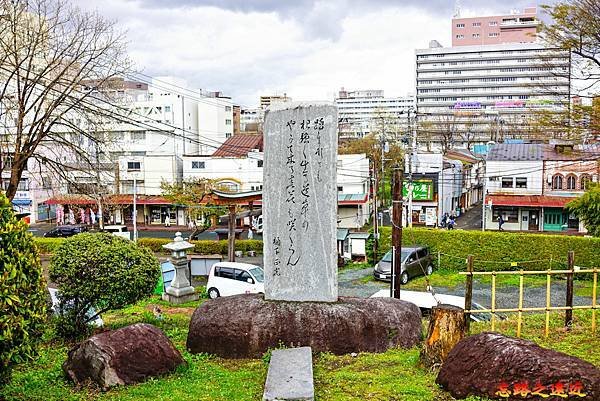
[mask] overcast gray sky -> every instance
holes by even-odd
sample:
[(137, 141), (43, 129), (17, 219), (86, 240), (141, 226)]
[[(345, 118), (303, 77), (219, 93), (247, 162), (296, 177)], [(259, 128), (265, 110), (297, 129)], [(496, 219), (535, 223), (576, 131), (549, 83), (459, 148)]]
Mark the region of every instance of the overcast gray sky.
[[(140, 71), (151, 76), (170, 75), (186, 79), (191, 87), (222, 91), (243, 106), (255, 106), (261, 94), (287, 94), (296, 100), (330, 100), (341, 87), (348, 89), (384, 89), (387, 96), (401, 96), (414, 92), (414, 49), (428, 46), (429, 40), (436, 39), (446, 46), (451, 44), (451, 21), (456, 2), (447, 0), (293, 0), (74, 0), (81, 8), (94, 9), (106, 17), (118, 20), (120, 26), (128, 31), (129, 53)], [(498, 0), (462, 0), (461, 16), (497, 14), (540, 4), (537, 0), (514, 0), (510, 2)]]

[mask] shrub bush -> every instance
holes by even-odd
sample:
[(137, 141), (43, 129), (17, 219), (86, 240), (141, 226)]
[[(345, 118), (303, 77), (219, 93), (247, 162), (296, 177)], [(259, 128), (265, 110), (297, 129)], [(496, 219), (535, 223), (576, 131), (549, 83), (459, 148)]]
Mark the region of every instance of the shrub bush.
[[(205, 255), (218, 254), (223, 255), (227, 254), (228, 248), (228, 241), (226, 240), (217, 241), (213, 240), (201, 240), (197, 241), (191, 241), (196, 247), (189, 253), (201, 254)], [(163, 238), (138, 238), (138, 244), (150, 248), (153, 252), (170, 253), (161, 247), (172, 241), (171, 239)], [(235, 249), (243, 252), (254, 251), (261, 254), (263, 250), (263, 242), (260, 240), (236, 240)]]
[[(466, 267), (466, 259), (469, 254), (475, 255), (475, 270), (489, 271), (494, 270), (519, 270), (548, 269), (550, 266), (548, 260), (553, 260), (551, 268), (566, 267), (567, 252), (571, 250), (575, 252), (575, 265), (590, 267), (598, 267), (600, 263), (600, 238), (592, 238), (575, 236), (535, 234), (508, 232), (453, 230), (413, 228), (403, 230), (402, 244), (410, 247), (414, 244), (429, 246), (432, 253), (442, 252), (441, 263), (444, 268), (460, 271), (464, 271)], [(391, 227), (382, 227), (381, 231), (378, 261), (391, 247)], [(520, 261), (540, 261), (531, 263), (524, 263), (518, 266), (511, 266), (510, 262)], [(370, 260), (373, 261), (372, 242), (370, 240), (368, 252)], [(507, 262), (504, 264), (486, 263), (485, 261)]]
[(14, 215), (10, 201), (0, 192), (0, 384), (8, 379), (11, 367), (15, 364), (33, 356), (36, 343), (41, 336), (46, 315), (46, 287), (42, 269), (34, 243), (33, 238), (27, 231), (27, 224), (17, 219)]
[(54, 253), (57, 248), (61, 245), (65, 238), (53, 238), (37, 237), (34, 242), (40, 254), (50, 254)]
[[(148, 248), (139, 246), (133, 242), (107, 233), (83, 233), (67, 239), (58, 247), (51, 259), (49, 272), (51, 281), (57, 284), (59, 289), (60, 312), (57, 327), (57, 333), (64, 338), (77, 338), (88, 334), (90, 329), (89, 323), (98, 315), (108, 310), (122, 308), (152, 294), (160, 275), (158, 260)], [(94, 307), (97, 313), (93, 317), (88, 314), (89, 307)]]

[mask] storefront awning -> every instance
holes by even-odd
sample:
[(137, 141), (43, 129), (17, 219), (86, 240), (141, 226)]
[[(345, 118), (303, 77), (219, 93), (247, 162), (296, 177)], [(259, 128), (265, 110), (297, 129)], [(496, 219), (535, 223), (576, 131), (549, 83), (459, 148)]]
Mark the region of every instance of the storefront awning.
[(13, 205), (22, 206), (26, 206), (31, 205), (32, 201), (31, 199), (13, 199), (12, 202)]
[(338, 194), (338, 205), (360, 205), (366, 203), (368, 199), (368, 195), (366, 194)]
[(491, 202), (493, 206), (502, 206), (525, 207), (547, 207), (564, 208), (566, 204), (575, 199), (575, 197), (549, 196), (545, 195), (532, 195), (526, 196), (504, 195), (489, 195), (485, 198), (487, 203)]

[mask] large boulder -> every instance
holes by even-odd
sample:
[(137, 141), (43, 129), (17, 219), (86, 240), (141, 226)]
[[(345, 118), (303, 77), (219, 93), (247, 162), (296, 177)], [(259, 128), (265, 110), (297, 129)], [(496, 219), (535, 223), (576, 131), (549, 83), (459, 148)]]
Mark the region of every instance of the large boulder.
[(68, 354), (68, 358), (63, 365), (63, 371), (76, 385), (90, 380), (96, 383), (105, 390), (113, 386), (131, 384), (143, 381), (147, 378), (161, 375), (172, 371), (181, 364), (185, 363), (181, 355), (162, 331), (153, 325), (139, 323), (111, 331), (105, 332), (95, 335), (73, 347)]
[(209, 300), (198, 307), (191, 318), (186, 347), (193, 353), (209, 353), (229, 358), (253, 358), (262, 356), (268, 349), (284, 345), (292, 347), (311, 346), (313, 351), (340, 354), (355, 352), (382, 352), (391, 347), (412, 347), (419, 343), (422, 333), (420, 308), (411, 303), (389, 298), (340, 298), (337, 303), (265, 301), (262, 295), (240, 295)]
[(542, 399), (555, 400), (566, 398), (573, 399), (600, 400), (600, 370), (592, 364), (560, 352), (543, 348), (530, 341), (508, 337), (495, 333), (482, 333), (461, 340), (452, 350), (442, 366), (436, 381), (440, 385), (455, 397), (461, 399), (471, 395), (484, 396), (495, 399), (510, 399), (514, 400), (533, 399), (538, 400)]

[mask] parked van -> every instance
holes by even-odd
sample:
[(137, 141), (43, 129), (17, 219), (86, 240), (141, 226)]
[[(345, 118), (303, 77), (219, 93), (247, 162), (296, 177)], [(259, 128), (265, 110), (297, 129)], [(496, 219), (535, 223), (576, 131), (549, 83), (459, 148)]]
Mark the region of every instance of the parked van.
[(214, 299), (220, 296), (228, 296), (242, 294), (251, 294), (264, 293), (264, 273), (261, 267), (245, 263), (227, 262), (220, 262), (213, 265), (208, 276), (207, 291), (209, 298)]

